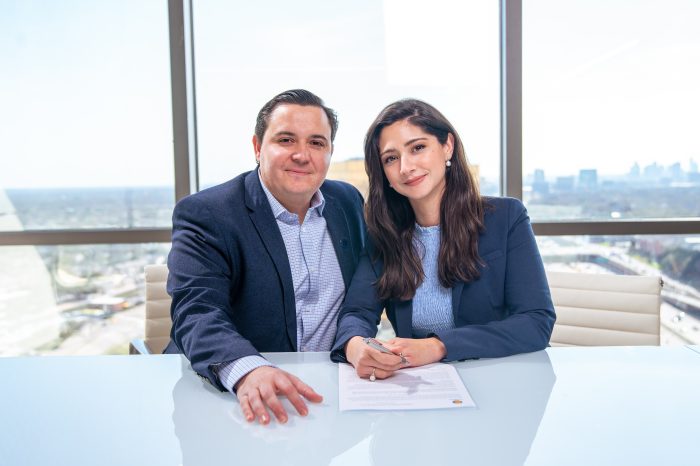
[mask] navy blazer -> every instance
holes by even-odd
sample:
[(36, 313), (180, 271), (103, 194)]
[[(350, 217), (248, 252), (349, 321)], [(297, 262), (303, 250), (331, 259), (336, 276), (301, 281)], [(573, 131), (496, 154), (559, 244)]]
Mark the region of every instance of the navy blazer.
[[(172, 298), (171, 314), (172, 320), (171, 340), (165, 353), (184, 353), (195, 371), (223, 390), (214, 371), (219, 364), (263, 352), (297, 351), (296, 307), (292, 276), (284, 242), (256, 170), (241, 175), (225, 183), (186, 197), (176, 204), (173, 215), (172, 247), (168, 259), (169, 272), (167, 289)], [(326, 202), (323, 212), (347, 290), (364, 246), (366, 232), (362, 210), (363, 200), (359, 192), (348, 184), (336, 181), (325, 181), (320, 189)]]
[[(447, 352), (445, 361), (487, 357), (499, 357), (540, 350), (547, 347), (555, 319), (555, 314), (543, 265), (525, 207), (520, 201), (510, 198), (485, 198), (487, 202), (484, 220), (485, 228), (479, 237), (478, 250), (484, 265), (480, 267), (480, 278), (468, 283), (459, 282), (452, 288), (452, 304), (455, 329), (437, 331), (432, 334), (444, 342)], [(337, 335), (331, 357), (335, 361), (344, 361), (344, 344), (354, 336), (375, 336), (382, 311), (384, 307), (398, 337), (412, 338), (412, 300), (379, 300), (374, 285), (382, 271), (381, 261), (372, 261), (373, 252), (369, 244), (369, 251), (363, 254), (339, 315)]]

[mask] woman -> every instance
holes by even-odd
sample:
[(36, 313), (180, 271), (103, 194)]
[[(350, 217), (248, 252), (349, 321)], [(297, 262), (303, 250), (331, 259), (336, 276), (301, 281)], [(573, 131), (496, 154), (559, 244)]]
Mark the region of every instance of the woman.
[[(486, 198), (479, 194), (476, 179), (469, 169), (462, 143), (455, 129), (437, 109), (421, 100), (406, 99), (388, 105), (370, 126), (365, 139), (365, 164), (369, 179), (369, 194), (365, 213), (371, 241), (359, 264), (340, 313), (332, 360), (351, 362), (361, 378), (386, 378), (403, 366), (418, 366), (435, 362), (487, 357), (498, 357), (544, 349), (548, 344), (555, 317), (543, 266), (525, 208), (519, 200), (507, 198)], [(393, 354), (382, 353), (364, 338), (374, 336), (384, 307), (398, 337), (384, 343)]]

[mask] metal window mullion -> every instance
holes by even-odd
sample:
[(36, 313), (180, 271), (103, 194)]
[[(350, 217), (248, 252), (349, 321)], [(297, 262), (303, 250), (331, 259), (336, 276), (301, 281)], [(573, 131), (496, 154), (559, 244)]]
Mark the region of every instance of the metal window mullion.
[(172, 108), (175, 185), (175, 200), (177, 201), (198, 189), (197, 133), (196, 122), (194, 115), (194, 55), (191, 30), (192, 20), (191, 3), (187, 0), (169, 0), (168, 5)]
[(501, 82), (501, 148), (500, 189), (501, 195), (509, 196), (522, 199), (522, 0), (501, 0), (500, 5), (501, 12), (500, 19), (500, 50), (501, 64), (500, 68)]
[(47, 230), (4, 232), (0, 232), (0, 246), (22, 246), (55, 245), (96, 244), (122, 244), (145, 243), (166, 243), (171, 241), (171, 230), (167, 228), (142, 228), (138, 229), (91, 229), (69, 230)]
[(605, 235), (611, 236), (630, 235), (700, 235), (700, 220), (694, 219), (652, 219), (644, 220), (586, 222), (533, 222), (532, 226), (536, 235), (543, 236), (588, 235), (592, 236)]

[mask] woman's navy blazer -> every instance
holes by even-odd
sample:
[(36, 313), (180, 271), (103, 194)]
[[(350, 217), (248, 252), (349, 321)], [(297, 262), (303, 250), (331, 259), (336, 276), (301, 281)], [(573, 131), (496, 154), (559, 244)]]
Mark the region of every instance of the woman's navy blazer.
[[(445, 361), (506, 356), (518, 353), (537, 351), (547, 347), (555, 320), (555, 314), (543, 265), (525, 207), (520, 201), (512, 198), (485, 198), (487, 204), (484, 220), (485, 227), (479, 237), (478, 250), (484, 265), (480, 267), (480, 278), (469, 283), (459, 282), (452, 289), (452, 304), (455, 329), (437, 331), (432, 334), (444, 342), (447, 352)], [(343, 346), (353, 336), (375, 336), (382, 310), (386, 307), (387, 315), (399, 337), (412, 338), (412, 300), (401, 301), (392, 299), (385, 301), (378, 299), (374, 285), (382, 271), (381, 260), (371, 260), (373, 253), (371, 243), (362, 256), (339, 316), (338, 329), (331, 359), (338, 361), (344, 360)]]

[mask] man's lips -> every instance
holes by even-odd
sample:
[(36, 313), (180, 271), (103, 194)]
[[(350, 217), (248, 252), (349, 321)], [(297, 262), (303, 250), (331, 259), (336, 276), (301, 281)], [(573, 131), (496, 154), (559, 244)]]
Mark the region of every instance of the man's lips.
[(311, 174), (310, 172), (299, 170), (292, 169), (288, 169), (287, 172), (288, 173), (294, 175), (307, 175)]
[(418, 184), (424, 179), (426, 175), (420, 175), (422, 176), (415, 177), (410, 179), (403, 183), (406, 185), (410, 186), (414, 186)]

